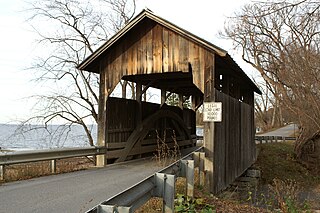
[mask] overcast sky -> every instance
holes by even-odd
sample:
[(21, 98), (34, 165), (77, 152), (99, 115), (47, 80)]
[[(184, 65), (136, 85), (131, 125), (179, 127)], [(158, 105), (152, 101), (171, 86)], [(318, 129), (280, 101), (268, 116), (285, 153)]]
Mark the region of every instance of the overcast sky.
[[(10, 123), (30, 117), (31, 109), (34, 104), (27, 97), (37, 94), (38, 91), (44, 89), (40, 86), (32, 82), (33, 76), (33, 72), (27, 69), (40, 51), (37, 47), (36, 43), (37, 35), (31, 31), (30, 27), (26, 21), (27, 15), (23, 11), (26, 7), (26, 1), (32, 0), (0, 0), (0, 27), (1, 31), (0, 36), (0, 70), (1, 74), (0, 81), (0, 123)], [(217, 33), (223, 28), (226, 17), (231, 15), (250, 0), (225, 0), (221, 1), (205, 0), (137, 0), (138, 5), (137, 14), (144, 8), (148, 8), (158, 15), (189, 31), (198, 36), (203, 38), (228, 51), (242, 68), (246, 70), (247, 68), (235, 51), (232, 51), (232, 42), (219, 39)]]

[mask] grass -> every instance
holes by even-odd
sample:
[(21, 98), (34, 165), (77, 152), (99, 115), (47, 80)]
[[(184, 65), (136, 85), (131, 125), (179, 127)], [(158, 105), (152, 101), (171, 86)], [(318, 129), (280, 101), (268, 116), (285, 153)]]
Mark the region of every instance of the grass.
[(262, 179), (263, 183), (268, 184), (272, 184), (274, 179), (278, 179), (284, 181), (289, 180), (293, 180), (299, 183), (305, 187), (309, 186), (311, 187), (316, 186), (320, 184), (320, 175), (309, 170), (297, 161), (295, 160), (294, 147), (294, 141), (289, 142), (281, 143), (259, 144), (257, 149), (260, 149), (259, 154), (257, 161), (254, 166), (259, 168), (262, 173)]
[(294, 141), (288, 141), (290, 142), (281, 143), (259, 144), (257, 149), (260, 149), (259, 155), (257, 161), (254, 166), (260, 169), (262, 173), (262, 177), (260, 183), (261, 188), (265, 188), (263, 196), (267, 197), (269, 193), (274, 200), (268, 200), (272, 207), (276, 206), (282, 210), (282, 212), (309, 212), (305, 209), (320, 209), (320, 174), (314, 171), (309, 170), (302, 164), (301, 164), (296, 160), (294, 150)]

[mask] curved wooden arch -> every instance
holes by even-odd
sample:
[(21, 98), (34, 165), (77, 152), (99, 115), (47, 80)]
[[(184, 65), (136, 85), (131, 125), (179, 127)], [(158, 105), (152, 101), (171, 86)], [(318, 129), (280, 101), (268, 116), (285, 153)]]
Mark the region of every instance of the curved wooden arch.
[(141, 124), (137, 126), (128, 139), (125, 147), (122, 152), (121, 157), (120, 157), (114, 162), (120, 162), (125, 161), (130, 152), (137, 143), (139, 141), (144, 139), (148, 133), (151, 128), (152, 128), (154, 123), (163, 118), (169, 118), (176, 123), (181, 126), (186, 135), (188, 139), (192, 140), (186, 124), (184, 122), (177, 114), (169, 110), (160, 110), (143, 120)]

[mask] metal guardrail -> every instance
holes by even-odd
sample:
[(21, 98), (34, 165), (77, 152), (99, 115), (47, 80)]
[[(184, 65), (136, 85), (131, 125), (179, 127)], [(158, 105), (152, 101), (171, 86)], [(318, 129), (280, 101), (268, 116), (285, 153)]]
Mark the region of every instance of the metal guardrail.
[(199, 166), (199, 175), (200, 185), (204, 185), (206, 177), (205, 178), (204, 161), (205, 157), (204, 152), (201, 152), (202, 148), (201, 146), (200, 148), (174, 163), (142, 181), (118, 194), (103, 202), (86, 212), (89, 213), (129, 213), (133, 212), (153, 197), (163, 197), (163, 212), (174, 212), (174, 205), (175, 187), (176, 177), (186, 177), (186, 193), (189, 197), (193, 197), (194, 181), (194, 168)]
[(291, 137), (275, 136), (255, 136), (255, 140), (257, 144), (267, 143), (271, 143), (284, 142), (292, 140), (296, 140), (296, 137)]
[(86, 156), (104, 154), (106, 153), (106, 147), (82, 147), (80, 148), (66, 148), (50, 149), (31, 151), (26, 151), (12, 152), (1, 154), (0, 155), (0, 165), (6, 165), (22, 163), (27, 163), (31, 162), (51, 160), (67, 158)]
[(27, 163), (41, 161), (51, 161), (51, 172), (54, 173), (56, 172), (56, 159), (62, 159), (75, 157), (90, 156), (104, 154), (106, 153), (106, 147), (81, 147), (79, 148), (67, 148), (49, 149), (33, 151), (24, 151), (16, 152), (0, 153), (0, 180), (4, 179), (5, 166), (8, 165), (23, 163)]

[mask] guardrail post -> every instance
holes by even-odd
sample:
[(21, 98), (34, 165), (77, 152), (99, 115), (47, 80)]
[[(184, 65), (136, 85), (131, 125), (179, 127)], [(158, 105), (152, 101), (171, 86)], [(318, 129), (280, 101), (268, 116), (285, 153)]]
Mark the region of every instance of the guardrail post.
[(50, 163), (51, 173), (54, 174), (56, 173), (56, 160), (51, 160)]
[(5, 179), (4, 177), (5, 173), (4, 175), (5, 171), (5, 165), (0, 165), (0, 179), (1, 181)]
[(162, 173), (156, 173), (155, 176), (155, 182), (156, 186), (155, 191), (155, 196), (164, 198), (163, 199), (163, 205), (162, 212), (169, 213), (173, 213), (174, 211), (174, 207), (175, 187), (175, 175), (171, 175)]
[(283, 142), (286, 142), (286, 137), (282, 137)]
[(278, 141), (278, 136), (275, 136), (275, 143), (279, 142)]
[(194, 193), (194, 161), (192, 160), (181, 160), (182, 168), (182, 175), (186, 177), (186, 183), (187, 181), (186, 188), (186, 192), (187, 196), (192, 197), (193, 197)]
[(198, 174), (199, 184), (200, 186), (204, 186), (205, 181), (204, 178), (204, 169), (205, 153), (203, 152), (194, 152), (193, 156), (194, 162), (194, 166), (197, 167), (198, 167)]

